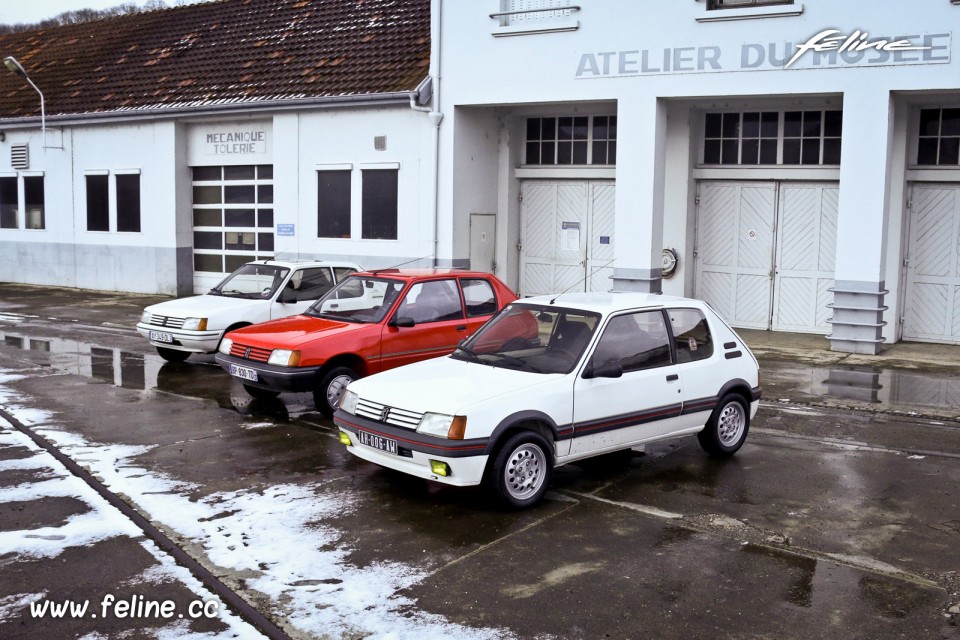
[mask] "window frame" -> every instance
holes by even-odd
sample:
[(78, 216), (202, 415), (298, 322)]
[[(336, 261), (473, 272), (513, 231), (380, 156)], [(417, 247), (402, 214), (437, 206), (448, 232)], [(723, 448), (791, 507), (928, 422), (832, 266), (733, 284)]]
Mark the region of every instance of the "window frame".
[[(359, 166), (360, 177), (360, 240), (367, 241), (380, 241), (395, 242), (400, 239), (400, 211), (401, 171), (398, 163), (385, 163), (381, 164), (365, 164)], [(390, 194), (380, 194), (386, 197), (387, 208), (392, 209), (392, 230), (389, 222), (383, 227), (388, 231), (392, 231), (392, 237), (380, 237), (372, 233), (374, 228), (370, 214), (384, 208), (376, 206), (385, 202), (375, 200), (378, 196), (368, 191), (368, 184), (365, 178), (366, 174), (372, 177), (375, 174), (391, 174), (393, 183), (387, 186), (396, 187)], [(374, 185), (369, 184), (372, 191)]]
[[(944, 111), (960, 112), (960, 104), (951, 106), (920, 106), (917, 110), (916, 123), (913, 129), (914, 133), (912, 141), (913, 149), (912, 154), (913, 166), (924, 169), (960, 169), (960, 149), (958, 151), (956, 163), (941, 163), (944, 139), (953, 141), (956, 146), (960, 148), (960, 132), (951, 132), (945, 136), (943, 132), (943, 119)], [(936, 163), (920, 163), (921, 148), (925, 140), (936, 141)], [(924, 112), (937, 111), (937, 134), (923, 134)]]
[[(581, 168), (616, 168), (617, 130), (618, 125), (616, 113), (583, 115), (579, 114), (546, 115), (528, 116), (522, 119), (523, 139), (521, 150), (522, 157), (521, 166), (525, 168), (539, 167), (548, 168), (564, 167)], [(587, 137), (583, 138), (575, 138), (576, 119), (586, 118)], [(584, 144), (586, 149), (586, 158), (584, 163), (572, 162), (576, 155), (575, 150), (577, 142)], [(571, 162), (560, 162), (561, 144), (571, 144)], [(570, 119), (571, 138), (560, 138), (561, 120)], [(598, 143), (605, 145), (605, 162), (600, 163), (593, 162)], [(553, 120), (553, 135), (550, 139), (543, 137), (543, 127), (546, 120)], [(533, 121), (539, 121), (539, 138), (530, 139), (531, 125)], [(543, 162), (545, 145), (552, 145), (552, 162)], [(538, 145), (538, 162), (530, 162), (531, 145)], [(598, 119), (605, 119), (603, 126), (606, 136), (598, 137)], [(611, 148), (613, 162), (608, 162), (611, 158)], [(609, 136), (612, 129), (613, 137)]]
[[(257, 259), (273, 259), (276, 245), (275, 200), (273, 196), (274, 168), (272, 164), (253, 163), (249, 164), (199, 165), (191, 167), (191, 205), (192, 261), (194, 273), (223, 275), (230, 273), (243, 264)], [(251, 190), (253, 202), (228, 202), (227, 187), (243, 187)], [(197, 238), (219, 236), (219, 247), (197, 247)], [(220, 271), (210, 271), (201, 263), (219, 261)], [(252, 225), (243, 223), (242, 216), (251, 216)], [(196, 195), (206, 193), (215, 197), (198, 199)], [(227, 248), (228, 238), (233, 240), (234, 248)], [(252, 250), (245, 249), (248, 240), (252, 241)]]
[[(712, 169), (738, 169), (764, 167), (791, 168), (797, 167), (814, 168), (839, 168), (842, 149), (843, 110), (829, 107), (818, 108), (744, 109), (727, 111), (721, 110), (702, 110), (698, 167)], [(764, 141), (776, 140), (776, 163), (743, 163), (745, 142), (755, 140), (758, 145), (758, 161), (763, 155), (762, 145)], [(758, 137), (744, 137), (744, 115), (760, 114)], [(763, 129), (763, 118), (765, 114), (777, 114), (777, 130), (776, 137), (762, 135)], [(803, 163), (803, 148), (806, 142), (817, 140), (817, 163)], [(801, 113), (800, 135), (787, 135), (787, 114)], [(808, 135), (803, 131), (807, 114), (819, 114), (819, 128), (816, 135)], [(799, 142), (799, 162), (785, 162), (785, 150), (786, 142)], [(725, 155), (724, 143), (736, 141), (737, 163), (723, 162)], [(712, 116), (720, 116), (720, 136), (708, 135), (708, 122)], [(719, 142), (719, 162), (707, 162), (708, 157), (714, 157), (712, 153), (708, 154), (707, 147), (710, 142)], [(823, 163), (828, 144), (835, 145), (836, 163)], [(736, 135), (726, 135), (728, 116), (737, 116)], [(839, 113), (839, 132), (828, 131), (829, 121)]]
[[(84, 171), (84, 179), (85, 197), (84, 195), (85, 209), (86, 231), (90, 233), (108, 233), (112, 230), (110, 210), (110, 183), (108, 171)], [(91, 182), (95, 178), (97, 183), (97, 193), (91, 193)], [(91, 201), (94, 194), (98, 201)], [(96, 205), (96, 211), (92, 211), (92, 205)], [(94, 222), (99, 224), (94, 228)]]
[[(354, 196), (353, 173), (353, 164), (344, 164), (342, 165), (332, 165), (316, 166), (315, 171), (317, 207), (316, 218), (317, 225), (316, 232), (316, 237), (324, 240), (339, 239), (351, 239), (353, 235), (353, 206)], [(321, 174), (329, 173), (345, 173), (347, 190), (346, 223), (346, 234), (336, 235), (322, 235), (321, 230), (321, 220), (324, 214), (321, 205)]]
[[(116, 232), (121, 233), (142, 233), (142, 208), (143, 196), (139, 170), (119, 170), (112, 172), (111, 180), (113, 185), (116, 214)], [(127, 182), (130, 178), (135, 178), (136, 203), (121, 202), (121, 182)]]
[[(22, 193), (18, 174), (5, 174), (0, 177), (0, 213), (0, 231), (18, 230), (21, 229), (21, 217), (20, 213), (22, 209), (20, 202)], [(12, 186), (12, 203), (6, 203), (7, 198), (3, 197), (5, 191)], [(13, 225), (7, 224), (12, 221)]]

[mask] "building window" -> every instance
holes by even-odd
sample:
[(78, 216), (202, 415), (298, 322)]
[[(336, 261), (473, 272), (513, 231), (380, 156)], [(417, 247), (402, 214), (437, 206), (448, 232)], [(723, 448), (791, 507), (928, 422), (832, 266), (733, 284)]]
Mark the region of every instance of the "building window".
[(45, 229), (45, 201), (44, 180), (44, 176), (23, 176), (23, 182), (24, 186), (25, 208), (26, 218), (25, 225), (27, 229)]
[(362, 177), (362, 239), (396, 240), (398, 236), (398, 177), (399, 171), (395, 169), (363, 169), (361, 173)]
[(783, 165), (840, 165), (840, 157), (842, 122), (842, 111), (789, 111), (784, 113), (783, 142)]
[(351, 190), (352, 170), (317, 170), (318, 198), (318, 209), (317, 226), (319, 238), (351, 238)]
[(718, 10), (772, 5), (788, 5), (793, 4), (793, 0), (708, 0), (707, 6), (708, 10)]
[(93, 175), (86, 175), (86, 191), (87, 231), (109, 231), (109, 176), (105, 174), (97, 174)]
[(706, 113), (704, 121), (703, 165), (840, 165), (842, 123), (842, 110), (810, 111)]
[(273, 165), (216, 166), (193, 167), (193, 194), (194, 270), (198, 272), (230, 273), (246, 263), (256, 259), (269, 259), (273, 257), (274, 245)]
[(499, 21), (499, 27), (508, 32), (504, 33), (494, 33), (494, 35), (507, 35), (511, 33), (576, 30), (579, 26), (573, 15), (580, 10), (579, 5), (569, 0), (500, 0), (500, 12), (489, 15)]
[(927, 166), (960, 165), (960, 108), (934, 108), (920, 110), (920, 124), (918, 146), (917, 165)]
[(708, 113), (705, 118), (704, 141), (704, 164), (752, 165), (777, 163), (779, 120), (779, 112), (745, 112), (743, 113)]
[(139, 174), (119, 174), (115, 176), (116, 181), (117, 207), (117, 232), (141, 232), (141, 209), (140, 178)]
[(18, 203), (19, 197), (18, 183), (16, 177), (4, 177), (0, 179), (0, 228), (7, 229), (15, 229), (19, 228), (19, 207)]
[(557, 117), (527, 118), (526, 123), (526, 132), (524, 165), (616, 165), (617, 116), (575, 116), (573, 117)]

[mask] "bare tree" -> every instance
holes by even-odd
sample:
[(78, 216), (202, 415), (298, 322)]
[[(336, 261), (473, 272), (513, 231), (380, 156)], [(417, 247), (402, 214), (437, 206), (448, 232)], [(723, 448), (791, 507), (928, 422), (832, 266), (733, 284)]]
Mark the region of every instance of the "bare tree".
[[(100, 10), (91, 9), (87, 8), (67, 11), (53, 17), (35, 23), (0, 24), (0, 35), (10, 33), (52, 28), (58, 26), (83, 23), (109, 17), (164, 9), (169, 6), (166, 0), (147, 0), (142, 8), (131, 2), (124, 2), (113, 7)], [(191, 0), (173, 0), (174, 6), (180, 6), (191, 3)]]

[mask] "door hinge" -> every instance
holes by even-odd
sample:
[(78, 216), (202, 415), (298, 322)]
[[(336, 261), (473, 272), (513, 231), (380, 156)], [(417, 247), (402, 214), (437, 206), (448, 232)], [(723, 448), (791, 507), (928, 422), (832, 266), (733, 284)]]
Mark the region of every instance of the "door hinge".
[(909, 258), (905, 258), (903, 261), (903, 266), (908, 267), (910, 266), (910, 262), (911, 262)]
[(912, 200), (908, 200), (906, 204), (906, 208), (909, 210), (912, 210), (913, 205)]
[(520, 192), (518, 194), (518, 202), (521, 203), (523, 202), (523, 194), (524, 193)]
[(518, 242), (516, 246), (518, 252), (522, 252), (522, 242)]
[(699, 205), (701, 201), (701, 200), (700, 196), (696, 196), (695, 199), (695, 205)]

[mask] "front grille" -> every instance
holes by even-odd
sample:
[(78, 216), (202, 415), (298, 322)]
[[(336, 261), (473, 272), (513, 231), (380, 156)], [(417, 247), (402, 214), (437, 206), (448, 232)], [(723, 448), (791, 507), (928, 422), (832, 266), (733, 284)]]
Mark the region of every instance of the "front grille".
[(273, 350), (244, 345), (234, 342), (230, 350), (230, 355), (235, 357), (262, 362), (267, 362)]
[(172, 317), (154, 314), (152, 314), (149, 320), (148, 324), (152, 326), (181, 329), (185, 320), (184, 318)]
[(359, 398), (356, 410), (356, 415), (380, 422), (404, 428), (416, 429), (419, 425), (424, 414), (394, 407), (389, 407), (383, 404)]

